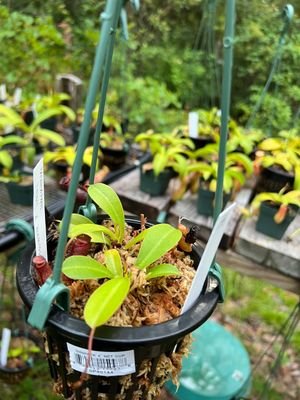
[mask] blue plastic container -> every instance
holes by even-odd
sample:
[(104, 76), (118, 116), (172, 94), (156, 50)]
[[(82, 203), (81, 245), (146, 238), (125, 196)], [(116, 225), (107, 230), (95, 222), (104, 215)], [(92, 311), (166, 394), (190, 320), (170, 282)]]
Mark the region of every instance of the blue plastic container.
[(180, 385), (178, 389), (170, 382), (166, 383), (166, 388), (177, 400), (228, 400), (237, 399), (247, 395), (250, 387), (251, 377), (251, 368), (248, 353), (240, 341), (228, 331), (214, 321), (208, 321), (193, 333), (194, 342), (192, 346), (191, 355), (183, 360), (183, 366), (180, 378)]

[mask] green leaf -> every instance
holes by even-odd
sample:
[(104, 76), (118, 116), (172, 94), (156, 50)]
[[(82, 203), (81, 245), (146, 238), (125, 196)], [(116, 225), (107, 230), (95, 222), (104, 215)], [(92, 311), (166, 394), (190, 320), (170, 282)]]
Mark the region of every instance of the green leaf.
[(140, 249), (136, 262), (137, 267), (141, 269), (145, 268), (157, 260), (167, 252), (171, 249), (176, 246), (182, 236), (181, 232), (170, 225), (166, 224), (159, 224), (151, 227), (146, 230), (146, 234)]
[(164, 148), (161, 148), (161, 151), (154, 156), (153, 161), (153, 170), (155, 175), (157, 176), (166, 168), (168, 159), (167, 156), (167, 154)]
[(118, 277), (110, 280), (106, 282), (93, 292), (86, 304), (84, 310), (84, 317), (85, 321), (92, 329), (98, 326), (100, 326), (106, 323), (120, 307), (126, 298), (129, 292), (130, 286), (130, 278), (126, 277)]
[(7, 150), (1, 150), (0, 153), (0, 164), (4, 166), (6, 168), (10, 170), (12, 167), (13, 163), (13, 159), (12, 157)]
[(108, 228), (104, 226), (100, 225), (87, 223), (88, 224), (71, 225), (69, 229), (69, 233), (68, 234), (70, 238), (73, 238), (83, 234), (85, 234), (91, 237), (93, 242), (93, 238), (99, 238), (103, 237), (103, 242), (102, 240), (99, 242), (106, 243), (108, 242), (105, 239), (104, 235), (106, 235), (112, 238), (112, 240), (117, 240), (117, 238), (114, 232), (113, 232)]
[(95, 279), (112, 278), (113, 276), (111, 272), (103, 265), (94, 259), (90, 257), (86, 256), (70, 256), (63, 261), (62, 268), (62, 272), (68, 277), (72, 279)]
[(105, 263), (107, 267), (114, 277), (123, 276), (123, 267), (121, 258), (119, 252), (115, 249), (111, 249), (104, 252), (105, 262)]
[(65, 141), (61, 134), (55, 132), (47, 129), (40, 128), (36, 128), (33, 132), (33, 135), (37, 138), (46, 139), (48, 142), (51, 141), (56, 144), (60, 146), (64, 146), (65, 145)]
[(151, 279), (166, 276), (175, 275), (179, 275), (181, 274), (177, 267), (174, 265), (166, 263), (167, 264), (162, 264), (155, 266), (149, 270), (149, 271), (146, 276), (146, 279)]
[(52, 108), (44, 111), (38, 114), (38, 115), (33, 121), (30, 126), (31, 129), (34, 130), (43, 122), (49, 118), (55, 116), (59, 115), (62, 113), (59, 108), (60, 107), (55, 107), (57, 108)]
[(142, 231), (138, 234), (138, 235), (132, 238), (124, 247), (126, 249), (128, 249), (133, 246), (137, 243), (144, 239), (144, 238), (147, 233), (147, 229), (146, 229)]
[(109, 215), (114, 224), (116, 232), (117, 237), (119, 242), (123, 241), (125, 230), (125, 220), (124, 211), (121, 202), (119, 198), (113, 189), (106, 185), (102, 183), (97, 183), (88, 187), (88, 193), (91, 198), (105, 213)]

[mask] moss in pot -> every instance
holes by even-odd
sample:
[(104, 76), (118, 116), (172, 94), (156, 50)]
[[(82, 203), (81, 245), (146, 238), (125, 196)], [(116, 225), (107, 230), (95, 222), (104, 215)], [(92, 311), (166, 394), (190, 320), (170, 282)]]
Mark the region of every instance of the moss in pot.
[[(55, 390), (66, 397), (73, 393), (79, 398), (90, 399), (155, 399), (164, 383), (172, 374), (176, 382), (176, 376), (180, 369), (182, 355), (187, 352), (189, 338), (184, 337), (206, 320), (215, 307), (218, 297), (217, 293), (210, 293), (202, 305), (197, 304), (190, 311), (178, 317), (195, 272), (192, 258), (177, 247), (178, 242), (183, 240), (180, 231), (166, 224), (147, 227), (144, 220), (126, 223), (120, 201), (112, 189), (102, 183), (89, 186), (89, 196), (111, 217), (101, 225), (77, 214), (73, 214), (69, 230), (69, 240), (63, 265), (64, 282), (69, 287), (71, 295), (71, 321), (64, 323), (65, 315), (50, 323), (47, 333), (49, 348), (49, 359), (56, 380)], [(101, 349), (107, 351), (134, 351), (134, 368), (136, 372), (122, 373), (109, 377), (105, 375), (95, 376), (91, 370), (95, 363), (97, 351)], [(83, 339), (80, 347), (88, 348), (83, 357), (86, 361), (76, 372), (72, 367), (72, 353), (66, 351), (66, 346), (80, 344), (78, 338), (66, 332), (67, 344), (62, 345), (60, 340), (53, 342), (51, 336), (57, 335), (59, 330), (67, 330), (72, 324), (73, 331), (84, 325)], [(58, 350), (61, 345), (67, 357), (64, 361)], [(61, 369), (64, 364), (66, 374), (58, 376), (57, 370)], [(73, 317), (84, 318), (86, 323)], [(19, 283), (23, 278), (19, 271)], [(25, 301), (26, 293), (21, 294)], [(58, 357), (60, 366), (56, 366)]]

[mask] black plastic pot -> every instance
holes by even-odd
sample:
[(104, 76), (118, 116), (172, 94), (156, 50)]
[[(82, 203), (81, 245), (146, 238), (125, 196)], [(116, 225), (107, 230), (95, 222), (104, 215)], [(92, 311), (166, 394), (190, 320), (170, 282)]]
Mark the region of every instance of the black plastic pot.
[(277, 223), (274, 221), (274, 217), (278, 210), (278, 207), (273, 206), (265, 202), (263, 202), (260, 207), (259, 215), (257, 220), (256, 227), (257, 231), (275, 239), (279, 240), (282, 238), (288, 227), (295, 217), (297, 213), (297, 208), (290, 208), (285, 218), (281, 223)]
[(287, 190), (292, 190), (294, 183), (294, 174), (288, 172), (278, 168), (273, 167), (269, 167), (263, 169), (260, 177), (259, 178), (255, 189), (256, 193), (265, 192), (278, 192), (287, 185)]
[(103, 155), (103, 164), (107, 166), (110, 170), (114, 170), (118, 169), (123, 165), (125, 164), (127, 155), (128, 155), (129, 149), (129, 145), (125, 142), (123, 149), (119, 150), (107, 147), (104, 147), (100, 145), (100, 149)]
[[(33, 359), (31, 356), (26, 362), (24, 366), (17, 368), (10, 368), (0, 365), (0, 379), (9, 384), (16, 384), (26, 377), (33, 365)], [(41, 339), (29, 332), (25, 332), (22, 330), (13, 330), (12, 333), (12, 337), (18, 337), (31, 340), (36, 345), (40, 347), (41, 345)]]
[[(171, 356), (173, 352), (178, 353), (184, 337), (205, 322), (213, 312), (217, 304), (219, 296), (217, 288), (210, 292), (200, 294), (196, 304), (182, 315), (169, 321), (155, 325), (139, 327), (122, 327), (102, 326), (97, 328), (93, 342), (93, 351), (103, 351), (112, 353), (130, 351), (134, 353), (134, 363), (136, 372), (126, 376), (130, 381), (128, 385), (122, 387), (123, 377), (117, 375), (109, 377), (103, 376), (89, 375), (81, 387), (71, 388), (73, 382), (77, 382), (82, 374), (70, 367), (67, 343), (86, 349), (88, 344), (89, 328), (83, 320), (78, 319), (63, 311), (54, 304), (46, 325), (46, 332), (48, 348), (48, 357), (51, 374), (56, 383), (61, 386), (63, 394), (68, 399), (72, 394), (74, 399), (84, 399), (97, 400), (102, 395), (101, 399), (114, 400), (121, 394), (121, 388), (124, 395), (121, 400), (140, 400), (157, 398), (146, 395), (153, 384), (160, 388), (165, 382), (157, 372), (156, 368), (162, 356)], [(25, 251), (17, 268), (17, 284), (19, 292), (25, 304), (30, 309), (35, 298), (38, 288), (32, 277), (31, 262), (34, 252), (33, 242)], [(141, 391), (137, 393), (137, 389), (139, 382), (139, 373), (143, 363), (149, 361), (150, 368), (147, 381), (143, 384)], [(201, 252), (199, 248), (195, 247), (192, 254), (195, 260), (195, 265), (198, 265)], [(138, 227), (140, 223), (133, 219), (126, 219), (130, 225)], [(85, 398), (87, 391), (89, 395)]]
[(33, 181), (30, 185), (30, 183), (26, 183), (8, 182), (6, 185), (10, 200), (11, 203), (26, 206), (32, 206), (33, 202)]
[(174, 172), (170, 169), (161, 172), (157, 177), (152, 170), (143, 171), (143, 167), (141, 164), (140, 169), (140, 190), (153, 196), (159, 196), (165, 194), (171, 179), (174, 175)]
[(190, 139), (191, 139), (195, 146), (195, 149), (199, 149), (204, 147), (209, 144), (211, 144), (215, 142), (212, 137), (206, 136), (200, 136), (196, 138), (191, 137)]
[[(200, 187), (198, 191), (197, 204), (197, 211), (200, 215), (209, 216), (213, 216), (214, 212), (214, 210), (215, 192)], [(230, 194), (223, 194), (223, 209), (229, 200), (230, 198)]]

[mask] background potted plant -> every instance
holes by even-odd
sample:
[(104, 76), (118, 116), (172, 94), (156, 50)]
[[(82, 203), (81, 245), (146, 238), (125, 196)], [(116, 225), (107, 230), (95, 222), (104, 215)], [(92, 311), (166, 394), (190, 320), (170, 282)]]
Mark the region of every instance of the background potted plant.
[(288, 185), (289, 189), (300, 189), (300, 139), (296, 130), (292, 130), (290, 131), (280, 131), (278, 137), (268, 138), (260, 142), (257, 147), (256, 157), (254, 162), (256, 171), (260, 177), (257, 184), (256, 192), (278, 192), (284, 186)]
[(293, 190), (286, 193), (285, 194), (286, 188), (285, 186), (279, 193), (263, 192), (256, 195), (251, 204), (251, 209), (252, 213), (256, 213), (259, 209), (259, 214), (256, 225), (256, 230), (268, 236), (279, 240), (282, 238), (288, 227), (295, 217), (300, 206), (300, 190)]
[(0, 365), (0, 378), (6, 383), (12, 384), (16, 384), (22, 379), (26, 376), (33, 364), (35, 357), (39, 354), (41, 350), (40, 346), (40, 342), (37, 337), (30, 332), (17, 329), (14, 329), (11, 333), (11, 337), (7, 357), (7, 361), (5, 365)]
[[(93, 400), (102, 397), (109, 400), (118, 398), (131, 399), (156, 399), (164, 382), (172, 376), (176, 379), (181, 358), (187, 349), (189, 339), (186, 335), (206, 320), (216, 306), (218, 296), (216, 292), (201, 294), (193, 307), (180, 316), (180, 311), (194, 275), (193, 258), (196, 265), (199, 260), (195, 246), (191, 257), (180, 250), (177, 245), (182, 236), (180, 231), (166, 224), (148, 226), (143, 219), (126, 221), (120, 200), (111, 188), (101, 183), (89, 186), (88, 192), (92, 199), (107, 215), (102, 224), (96, 223), (81, 215), (73, 214), (68, 234), (69, 238), (63, 264), (64, 281), (70, 290), (72, 300), (70, 315), (54, 305), (46, 326), (48, 357), (55, 382), (55, 391), (69, 397), (72, 393), (76, 397), (88, 396)], [(17, 280), (21, 296), (28, 307), (32, 307), (38, 288), (52, 271), (45, 259), (34, 254), (34, 245), (27, 249), (18, 267)], [(48, 245), (50, 265), (55, 247), (57, 234), (53, 230)], [(36, 272), (43, 280), (34, 280), (32, 263)]]
[(115, 117), (111, 115), (105, 115), (103, 119), (103, 123), (105, 131), (101, 133), (100, 146), (103, 156), (103, 163), (108, 166), (112, 171), (119, 168), (126, 162), (126, 158), (129, 151), (129, 143), (125, 140), (131, 135), (123, 133), (121, 125)]
[[(172, 193), (172, 197), (173, 201), (179, 201), (189, 190), (192, 193), (198, 193), (197, 200), (197, 210), (200, 215), (213, 216), (214, 204), (214, 199), (217, 185), (218, 165), (218, 157), (217, 148), (218, 144), (209, 144), (204, 147), (189, 153), (189, 159), (183, 173), (179, 178)], [(224, 173), (223, 196), (223, 206), (232, 197), (234, 197), (236, 191), (240, 190), (240, 187), (244, 184), (246, 180), (253, 172), (253, 164), (250, 158), (245, 154), (237, 152), (227, 153)]]
[(193, 142), (187, 138), (177, 137), (175, 133), (154, 133), (151, 131), (137, 135), (135, 141), (140, 144), (141, 148), (144, 150), (149, 150), (151, 157), (151, 161), (143, 164), (140, 167), (140, 189), (146, 193), (155, 196), (164, 194), (168, 187), (171, 178), (177, 174), (182, 175), (185, 170), (187, 165), (186, 160), (190, 154), (190, 150), (194, 148)]

